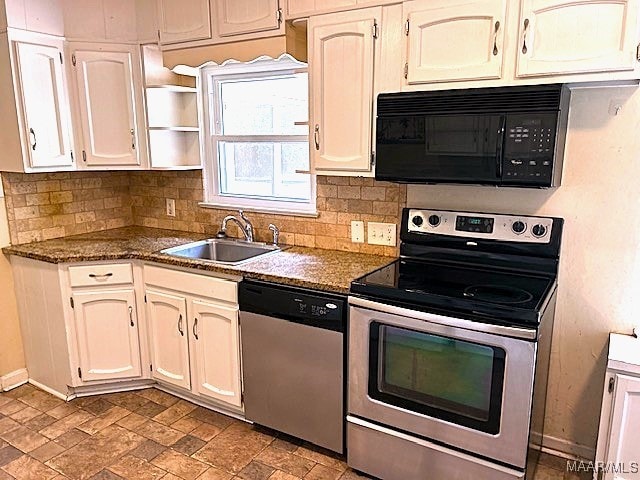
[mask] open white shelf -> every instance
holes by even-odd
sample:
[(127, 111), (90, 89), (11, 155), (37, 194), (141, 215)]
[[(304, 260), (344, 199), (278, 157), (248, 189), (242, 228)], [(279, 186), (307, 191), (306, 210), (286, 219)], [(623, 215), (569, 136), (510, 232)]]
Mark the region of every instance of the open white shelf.
[(166, 128), (185, 127), (198, 128), (197, 90), (188, 87), (180, 87), (176, 86), (177, 90), (166, 87), (147, 87), (146, 93), (147, 97), (147, 104), (148, 124), (149, 128)]
[(152, 168), (167, 169), (189, 168), (193, 169), (201, 167), (199, 135), (199, 131), (150, 130), (149, 135), (150, 153)]

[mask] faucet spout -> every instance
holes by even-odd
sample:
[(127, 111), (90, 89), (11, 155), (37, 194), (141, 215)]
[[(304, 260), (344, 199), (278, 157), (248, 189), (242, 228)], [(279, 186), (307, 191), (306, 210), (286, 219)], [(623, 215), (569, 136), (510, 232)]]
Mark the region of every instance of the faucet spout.
[(254, 242), (253, 226), (242, 210), (239, 210), (240, 217), (242, 220), (233, 215), (229, 215), (224, 218), (221, 225), (221, 233), (226, 234), (227, 226), (229, 221), (232, 221), (236, 223), (243, 234), (245, 239), (250, 242)]

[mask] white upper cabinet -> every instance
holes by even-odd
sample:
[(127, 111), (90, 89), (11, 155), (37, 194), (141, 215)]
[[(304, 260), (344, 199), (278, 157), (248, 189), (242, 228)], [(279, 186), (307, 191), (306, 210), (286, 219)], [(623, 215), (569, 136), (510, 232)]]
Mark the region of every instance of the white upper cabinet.
[(407, 37), (407, 46), (405, 74), (408, 84), (486, 79), (497, 79), (502, 76), (503, 56), (506, 16), (506, 0), (478, 0), (460, 4), (453, 4), (449, 1), (426, 2), (421, 0), (403, 3), (404, 17), (406, 21), (405, 30)]
[(237, 407), (241, 407), (241, 382), (238, 313), (238, 308), (225, 306), (198, 300), (192, 300), (190, 313), (192, 318), (191, 329), (191, 339), (194, 349), (195, 356), (192, 392)]
[(132, 378), (141, 376), (141, 364), (135, 296), (134, 289), (110, 290), (101, 289), (94, 291), (73, 294), (75, 321), (80, 371), (82, 382)]
[(367, 172), (371, 170), (374, 75), (376, 60), (376, 34), (382, 13), (381, 7), (326, 15), (309, 18), (309, 69), (312, 110), (310, 126), (310, 138), (313, 167), (318, 174), (329, 172)]
[(135, 47), (123, 45), (103, 46), (100, 50), (80, 47), (73, 49), (72, 57), (76, 76), (77, 95), (83, 144), (82, 164), (87, 167), (132, 167), (141, 165), (141, 158), (138, 137), (139, 99), (142, 94), (141, 81), (135, 74), (139, 63), (139, 57)]
[(136, 41), (138, 36), (137, 23), (136, 3), (132, 0), (62, 0), (65, 34), (68, 39), (75, 41), (94, 41), (103, 40), (129, 42)]
[(639, 0), (585, 0), (581, 1), (537, 0), (522, 0), (521, 6), (520, 33), (517, 57), (517, 77), (615, 71), (631, 71), (637, 66), (639, 58), (638, 32)]
[(61, 4), (62, 0), (1, 0), (0, 15), (5, 18), (0, 19), (0, 31), (5, 31), (7, 26), (18, 29), (60, 36), (64, 35), (64, 25)]
[(211, 37), (211, 25), (210, 4), (209, 0), (191, 0), (187, 1), (177, 0), (158, 0), (158, 14), (160, 42), (163, 44), (168, 44), (210, 39)]
[(278, 29), (282, 20), (281, 13), (279, 9), (278, 0), (212, 0), (215, 7), (214, 19), (218, 36), (223, 37)]
[(33, 171), (63, 169), (73, 167), (73, 158), (71, 148), (69, 113), (65, 77), (62, 62), (62, 42), (55, 41), (48, 45), (40, 45), (18, 41), (13, 43), (15, 50), (15, 67), (18, 79), (17, 83), (22, 107), (25, 168)]
[(186, 305), (186, 298), (159, 292), (147, 291), (146, 297), (147, 305), (147, 321), (149, 326), (153, 371), (152, 376), (156, 379), (186, 389), (191, 388), (188, 340), (188, 331)]

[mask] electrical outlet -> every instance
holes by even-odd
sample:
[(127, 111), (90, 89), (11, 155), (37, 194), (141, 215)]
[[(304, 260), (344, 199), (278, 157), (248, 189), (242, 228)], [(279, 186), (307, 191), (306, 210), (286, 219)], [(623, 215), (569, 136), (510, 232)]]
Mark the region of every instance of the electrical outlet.
[(353, 243), (365, 243), (364, 230), (364, 221), (351, 221), (351, 238)]
[(171, 217), (175, 217), (176, 215), (176, 210), (175, 201), (176, 200), (167, 198), (166, 201), (166, 215)]
[(390, 223), (384, 223), (368, 222), (367, 227), (368, 234), (367, 243), (375, 245), (396, 246), (396, 224)]

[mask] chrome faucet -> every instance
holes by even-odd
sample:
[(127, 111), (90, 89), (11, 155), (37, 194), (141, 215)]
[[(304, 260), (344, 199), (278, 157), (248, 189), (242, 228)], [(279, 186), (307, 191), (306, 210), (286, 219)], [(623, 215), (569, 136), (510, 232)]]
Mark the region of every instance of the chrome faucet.
[(229, 221), (234, 221), (238, 226), (247, 241), (252, 242), (254, 241), (254, 231), (253, 226), (249, 219), (244, 214), (243, 210), (239, 210), (240, 217), (242, 221), (233, 215), (229, 215), (224, 218), (221, 225), (221, 231), (219, 232), (219, 236), (226, 236), (227, 225)]
[(280, 232), (277, 226), (273, 224), (269, 224), (268, 228), (273, 232), (273, 245), (278, 245), (279, 237)]

